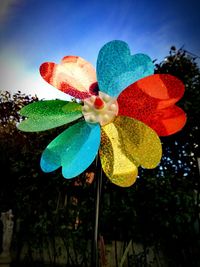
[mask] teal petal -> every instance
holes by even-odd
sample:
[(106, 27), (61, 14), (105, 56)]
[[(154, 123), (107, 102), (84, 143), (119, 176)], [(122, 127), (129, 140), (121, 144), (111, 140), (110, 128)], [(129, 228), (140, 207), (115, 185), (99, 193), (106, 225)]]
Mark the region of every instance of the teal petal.
[(51, 142), (44, 151), (41, 158), (41, 167), (44, 172), (51, 172), (62, 166), (62, 173), (65, 178), (71, 178), (75, 177), (84, 171), (94, 160), (99, 148), (100, 142), (100, 128), (99, 124), (89, 124), (84, 121), (81, 121), (72, 126), (67, 129)]
[(100, 91), (102, 91), (111, 96), (116, 97), (127, 87), (133, 83), (138, 80), (154, 73), (154, 65), (151, 59), (147, 55), (143, 54), (139, 54), (131, 55), (130, 50), (128, 46), (125, 42), (121, 41), (115, 40), (104, 45), (101, 49), (98, 56), (97, 63), (97, 78)]
[(22, 131), (29, 132), (37, 132), (46, 130), (50, 129), (66, 124), (75, 120), (82, 117), (82, 106), (77, 103), (60, 100), (48, 100), (46, 101), (40, 101), (32, 103), (26, 106), (21, 109), (20, 114), (28, 118), (23, 121), (18, 125), (18, 129)]

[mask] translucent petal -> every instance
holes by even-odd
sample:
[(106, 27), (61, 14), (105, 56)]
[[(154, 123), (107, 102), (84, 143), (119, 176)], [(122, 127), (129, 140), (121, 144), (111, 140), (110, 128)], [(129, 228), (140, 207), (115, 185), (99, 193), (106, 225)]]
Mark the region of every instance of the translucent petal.
[(100, 142), (100, 126), (97, 124), (89, 124), (84, 121), (81, 121), (67, 129), (51, 142), (44, 151), (41, 158), (41, 167), (44, 172), (51, 172), (62, 166), (62, 173), (65, 178), (72, 178), (78, 175), (84, 171), (94, 160), (99, 148)]
[(182, 129), (186, 122), (186, 116), (184, 112), (179, 108), (174, 105), (183, 95), (184, 91), (184, 86), (182, 82), (174, 76), (166, 74), (155, 74), (157, 75), (152, 75), (145, 78), (136, 82), (128, 87), (120, 94), (118, 98), (119, 110), (119, 115), (128, 116), (134, 118), (143, 122), (149, 126), (153, 129), (161, 136), (166, 136), (174, 133)]
[(79, 104), (73, 102), (69, 102), (60, 100), (49, 100), (45, 101), (40, 101), (32, 103), (22, 108), (20, 112), (21, 116), (29, 117), (23, 121), (18, 125), (18, 129), (22, 131), (31, 132), (35, 132), (42, 131), (57, 127), (73, 121), (81, 117), (82, 117), (82, 106)]
[(122, 187), (128, 187), (132, 185), (136, 180), (138, 172), (137, 167), (135, 161), (128, 158), (125, 152), (121, 147), (120, 141), (119, 134), (113, 123), (111, 123), (102, 127), (101, 145), (100, 150), (100, 154), (102, 167), (105, 173), (112, 183)]
[(97, 63), (97, 77), (98, 83), (100, 90), (114, 97), (118, 96), (122, 90), (123, 90), (128, 86), (139, 79), (147, 76), (153, 74), (154, 70), (154, 66), (151, 60), (148, 56), (143, 54), (139, 54), (131, 55), (130, 50), (128, 46), (125, 42), (115, 40), (115, 41), (110, 42), (103, 46), (99, 53)]
[(162, 155), (162, 149), (159, 137), (157, 135), (154, 131), (143, 123), (128, 117), (118, 116), (114, 122), (109, 124), (102, 127), (102, 138), (100, 150), (100, 153), (102, 165), (104, 171), (111, 181), (116, 184), (124, 187), (132, 185), (135, 181), (137, 176), (137, 167), (141, 165), (146, 168), (152, 168), (156, 167), (159, 163)]
[(177, 106), (173, 105), (173, 106), (163, 109), (159, 109), (161, 110), (155, 112), (154, 117), (151, 121), (149, 121), (148, 125), (152, 128), (161, 136), (167, 136), (175, 133), (181, 130), (184, 126), (186, 122), (187, 118), (185, 113), (182, 109)]
[(185, 90), (184, 85), (181, 80), (180, 80), (174, 76), (169, 74), (154, 74), (140, 80), (135, 83), (135, 86), (139, 88), (141, 90), (146, 94), (154, 98), (159, 99), (159, 109), (164, 108), (170, 106), (178, 101), (183, 95)]
[(61, 64), (56, 64), (52, 62), (46, 62), (41, 65), (40, 70), (41, 75), (44, 79), (46, 81), (58, 89), (76, 98), (84, 99), (88, 97), (95, 92), (96, 87), (97, 83), (95, 70), (91, 64), (80, 57), (74, 56), (67, 56), (62, 59)]

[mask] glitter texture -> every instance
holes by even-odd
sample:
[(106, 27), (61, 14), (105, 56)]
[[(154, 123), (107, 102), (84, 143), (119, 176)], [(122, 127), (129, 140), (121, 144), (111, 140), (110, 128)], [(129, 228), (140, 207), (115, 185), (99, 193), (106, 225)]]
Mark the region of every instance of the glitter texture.
[(148, 56), (143, 54), (139, 54), (131, 55), (130, 50), (128, 46), (125, 42), (116, 40), (111, 42), (110, 42), (103, 46), (100, 51), (98, 56), (97, 63), (97, 72), (98, 84), (101, 91), (106, 93), (113, 97), (117, 97), (123, 89), (124, 90), (128, 86), (139, 79), (145, 77), (154, 73), (154, 66), (151, 60)]
[(102, 131), (100, 153), (101, 161), (103, 169), (106, 174), (111, 181), (111, 182), (120, 186), (125, 187), (132, 185), (135, 181), (137, 176), (137, 167), (141, 165), (146, 168), (152, 168), (156, 167), (159, 163), (162, 155), (162, 149), (159, 137), (157, 135), (152, 129), (148, 127), (143, 123), (128, 117), (118, 116), (114, 122), (102, 127)]
[(80, 99), (85, 99), (93, 94), (92, 89), (93, 87), (95, 95), (96, 75), (95, 70), (91, 64), (80, 57), (74, 56), (67, 56), (62, 59), (61, 64), (57, 64), (50, 62), (46, 62), (41, 65), (40, 69), (40, 73), (44, 80), (63, 92)]
[(35, 132), (42, 131), (54, 128), (60, 126), (78, 119), (82, 117), (82, 106), (76, 103), (59, 100), (49, 100), (45, 101), (40, 101), (32, 103), (28, 105), (21, 109), (20, 115), (27, 117), (29, 117), (23, 121), (18, 125), (18, 129), (22, 131), (29, 132)]
[(62, 166), (62, 173), (65, 178), (71, 178), (76, 176), (83, 172), (94, 160), (100, 145), (100, 127), (98, 124), (94, 125), (90, 125), (84, 121), (81, 121), (72, 126), (67, 129), (52, 141), (47, 147), (44, 151), (41, 158), (41, 167), (44, 172), (49, 172), (53, 171)]
[(83, 105), (75, 103), (58, 100), (42, 101), (30, 104), (22, 109), (20, 115), (28, 117), (18, 125), (19, 130), (32, 132), (46, 130), (63, 125), (83, 117), (84, 118), (68, 128), (50, 143), (43, 152), (40, 163), (43, 172), (51, 172), (61, 167), (64, 178), (73, 178), (85, 171), (93, 161), (99, 150), (99, 154), (103, 170), (112, 183), (122, 187), (128, 187), (134, 184), (137, 178), (139, 166), (150, 169), (154, 168), (159, 164), (162, 154), (162, 147), (158, 135), (167, 136), (177, 132), (183, 127), (186, 121), (186, 115), (182, 109), (174, 104), (184, 95), (184, 85), (180, 80), (170, 74), (154, 74), (154, 65), (152, 61), (147, 55), (141, 54), (132, 55), (128, 45), (122, 41), (115, 40), (104, 45), (100, 50), (97, 61), (97, 77), (94, 69), (90, 63), (77, 56), (67, 56), (63, 58), (60, 64), (49, 62), (43, 63), (40, 68), (40, 72), (45, 81), (62, 91), (74, 97), (82, 100)]
[(174, 76), (166, 74), (155, 74), (142, 79), (126, 88), (118, 97), (119, 111), (119, 115), (128, 116), (134, 118), (143, 122), (149, 126), (153, 129), (161, 136), (167, 136), (177, 132), (182, 129), (186, 122), (186, 115), (182, 109), (174, 105), (183, 95), (184, 91), (184, 86), (182, 82)]

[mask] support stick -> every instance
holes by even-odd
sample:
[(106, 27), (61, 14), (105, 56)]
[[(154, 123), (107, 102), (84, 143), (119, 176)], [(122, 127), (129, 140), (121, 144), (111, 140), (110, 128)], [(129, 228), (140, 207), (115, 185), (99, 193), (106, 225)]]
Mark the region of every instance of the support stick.
[(99, 263), (98, 246), (98, 236), (99, 218), (99, 213), (100, 199), (102, 183), (102, 169), (100, 160), (99, 155), (97, 156), (96, 165), (97, 172), (96, 177), (96, 199), (95, 216), (94, 233), (93, 247), (92, 250), (92, 267), (99, 267)]

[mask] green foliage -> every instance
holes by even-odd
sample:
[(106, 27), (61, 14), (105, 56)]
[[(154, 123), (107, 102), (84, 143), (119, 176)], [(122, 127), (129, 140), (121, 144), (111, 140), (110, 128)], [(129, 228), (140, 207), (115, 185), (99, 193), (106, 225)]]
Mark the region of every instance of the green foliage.
[[(183, 50), (176, 50), (173, 46), (169, 54), (164, 61), (156, 65), (156, 73), (169, 73), (178, 77), (183, 81), (186, 87), (186, 92), (180, 104), (187, 113), (188, 122), (181, 132), (169, 137), (162, 138), (163, 148), (163, 157), (160, 165), (155, 170), (147, 170), (141, 169), (136, 184), (129, 188), (120, 188), (110, 183), (107, 178), (103, 176), (103, 183), (100, 212), (100, 232), (104, 237), (105, 242), (112, 240), (122, 240), (127, 244), (130, 240), (144, 244), (144, 252), (134, 256), (129, 257), (130, 266), (147, 266), (147, 258), (148, 248), (152, 246), (165, 253), (168, 266), (197, 266), (200, 262), (198, 253), (199, 245), (199, 201), (200, 185), (197, 158), (199, 154), (198, 138), (199, 130), (200, 71), (195, 60)], [(90, 266), (90, 250), (93, 231), (93, 224), (95, 201), (95, 181), (91, 185), (86, 178), (86, 172), (97, 172), (94, 162), (87, 171), (75, 179), (67, 180), (62, 177), (59, 170), (49, 174), (45, 174), (40, 170), (39, 163), (41, 153), (52, 139), (58, 135), (66, 126), (40, 133), (22, 133), (15, 126), (20, 121), (19, 110), (30, 102), (38, 101), (37, 97), (26, 96), (19, 92), (12, 97), (8, 92), (2, 92), (0, 100), (0, 161), (2, 174), (0, 181), (0, 210), (3, 211), (12, 208), (15, 215), (16, 223), (15, 236), (13, 247), (16, 254), (16, 259), (20, 258), (22, 247), (26, 243), (28, 248), (26, 261), (29, 265), (36, 250), (43, 261), (43, 249), (49, 250), (49, 259), (53, 265), (63, 252), (61, 248), (64, 244), (67, 265)]]
[[(90, 192), (86, 183), (82, 193), (80, 195), (80, 186), (78, 186), (77, 180), (67, 180), (62, 177), (60, 170), (49, 175), (44, 173), (40, 170), (39, 162), (42, 151), (52, 139), (58, 135), (63, 129), (63, 127), (50, 131), (39, 133), (23, 133), (17, 129), (16, 124), (20, 121), (19, 110), (24, 106), (39, 99), (34, 97), (23, 95), (19, 92), (13, 97), (7, 92), (1, 94), (0, 113), (1, 111), (0, 141), (1, 153), (0, 162), (1, 170), (3, 174), (0, 180), (0, 210), (5, 211), (12, 207), (16, 220), (16, 226), (14, 246), (17, 260), (19, 258), (24, 244), (27, 246), (27, 259), (30, 263), (35, 252), (42, 254), (40, 260), (43, 260), (42, 251), (44, 247), (49, 253), (49, 259), (53, 264), (61, 252), (60, 245), (56, 247), (57, 237), (61, 239), (60, 244), (65, 246), (67, 251), (71, 245), (74, 247), (75, 256), (71, 258), (69, 250), (67, 259), (69, 264), (77, 264), (83, 261), (87, 261), (87, 241), (91, 236), (91, 220), (89, 220), (93, 211), (93, 199), (85, 209), (83, 203), (78, 200), (83, 197), (84, 191), (89, 199)], [(83, 224), (79, 227), (80, 221), (76, 222), (82, 214), (87, 218), (87, 224)], [(83, 173), (83, 181), (87, 179)]]

